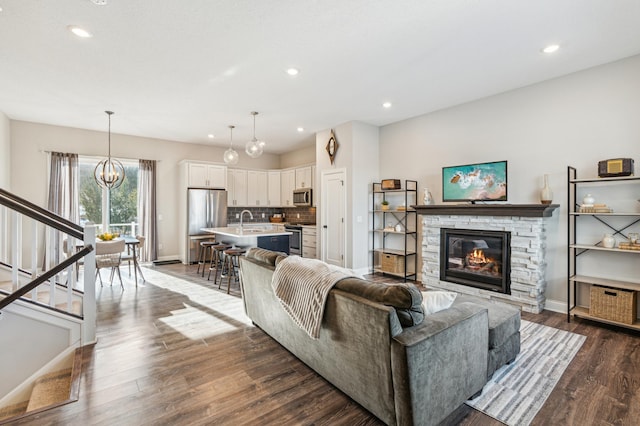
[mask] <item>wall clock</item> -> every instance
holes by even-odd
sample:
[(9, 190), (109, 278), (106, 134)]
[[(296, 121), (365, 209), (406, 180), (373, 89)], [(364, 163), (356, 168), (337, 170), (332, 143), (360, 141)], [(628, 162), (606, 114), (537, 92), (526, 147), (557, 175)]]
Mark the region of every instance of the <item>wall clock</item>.
[(332, 130), (331, 129), (330, 137), (326, 147), (330, 160), (331, 164), (333, 165), (336, 153), (338, 149), (339, 145)]

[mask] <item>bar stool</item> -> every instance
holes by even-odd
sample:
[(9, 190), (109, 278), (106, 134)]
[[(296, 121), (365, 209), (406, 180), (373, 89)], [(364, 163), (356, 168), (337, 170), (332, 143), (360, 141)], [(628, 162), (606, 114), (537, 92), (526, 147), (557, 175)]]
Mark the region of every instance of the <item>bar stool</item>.
[[(230, 287), (231, 277), (234, 276), (234, 280), (236, 280), (239, 282), (238, 270), (239, 266), (239, 256), (246, 254), (246, 249), (238, 248), (231, 248), (224, 251), (225, 257), (224, 261), (227, 268), (227, 294), (231, 293), (230, 292)], [(218, 287), (219, 289), (222, 283), (222, 276)]]
[(221, 243), (213, 246), (213, 252), (210, 263), (209, 267), (208, 280), (210, 280), (211, 271), (215, 269), (214, 276), (214, 285), (217, 281), (218, 271), (220, 271), (221, 280), (222, 280), (223, 262), (224, 259), (223, 254), (224, 251), (233, 247), (232, 245)]
[(213, 241), (202, 241), (199, 245), (198, 265), (197, 272), (199, 275), (201, 264), (202, 266), (202, 277), (204, 277), (205, 266), (207, 262), (207, 252), (211, 256), (213, 256), (214, 251), (212, 247), (221, 243)]

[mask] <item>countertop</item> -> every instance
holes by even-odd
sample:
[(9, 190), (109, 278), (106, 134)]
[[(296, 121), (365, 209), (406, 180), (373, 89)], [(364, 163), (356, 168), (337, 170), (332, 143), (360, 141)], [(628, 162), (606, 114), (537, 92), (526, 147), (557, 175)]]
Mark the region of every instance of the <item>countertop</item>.
[(216, 228), (203, 228), (203, 232), (218, 234), (232, 237), (243, 238), (249, 238), (267, 236), (288, 235), (292, 235), (292, 233), (287, 231), (281, 231), (269, 225), (251, 225), (247, 224), (242, 228), (239, 226), (232, 226)]

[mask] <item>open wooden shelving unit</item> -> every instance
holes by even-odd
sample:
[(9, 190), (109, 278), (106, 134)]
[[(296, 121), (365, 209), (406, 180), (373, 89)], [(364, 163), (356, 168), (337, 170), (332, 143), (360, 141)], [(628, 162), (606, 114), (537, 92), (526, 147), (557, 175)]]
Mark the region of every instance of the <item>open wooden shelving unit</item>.
[[(567, 295), (567, 321), (570, 321), (572, 316), (640, 331), (640, 322), (637, 318), (637, 309), (633, 324), (625, 323), (592, 315), (589, 306), (580, 305), (578, 301), (583, 291), (589, 291), (591, 286), (595, 285), (611, 288), (640, 292), (640, 282), (624, 281), (578, 274), (578, 257), (584, 253), (591, 252), (625, 253), (631, 256), (640, 254), (640, 250), (601, 247), (598, 243), (592, 245), (577, 243), (578, 229), (578, 218), (589, 217), (593, 218), (611, 231), (616, 235), (627, 238), (626, 232), (633, 226), (640, 222), (640, 212), (612, 212), (602, 213), (577, 211), (579, 206), (576, 200), (577, 187), (582, 184), (604, 184), (613, 185), (617, 183), (637, 183), (640, 190), (640, 177), (632, 176), (620, 177), (577, 179), (577, 169), (569, 166), (567, 182), (568, 186), (568, 204), (569, 208), (568, 221), (568, 272)], [(624, 225), (613, 226), (607, 219), (614, 218), (629, 218)], [(640, 257), (636, 257), (634, 262), (640, 262)]]
[[(417, 181), (411, 180), (404, 180), (402, 189), (382, 189), (382, 182), (374, 182), (372, 189), (371, 226), (371, 257), (373, 273), (382, 273), (405, 279), (417, 279), (417, 211), (409, 206), (417, 205)], [(396, 256), (396, 260), (404, 262), (400, 271), (393, 271), (383, 268), (381, 259), (386, 255)], [(385, 200), (394, 204), (394, 208), (384, 209), (380, 208), (380, 203)], [(394, 228), (399, 225), (400, 231)], [(392, 227), (387, 227), (389, 222)]]

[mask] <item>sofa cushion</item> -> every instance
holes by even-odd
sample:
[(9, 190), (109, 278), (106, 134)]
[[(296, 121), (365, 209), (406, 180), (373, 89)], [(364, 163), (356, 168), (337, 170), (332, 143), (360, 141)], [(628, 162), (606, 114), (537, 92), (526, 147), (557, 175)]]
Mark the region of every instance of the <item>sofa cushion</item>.
[(245, 256), (250, 259), (253, 259), (260, 262), (268, 264), (272, 266), (276, 266), (277, 262), (286, 256), (284, 253), (268, 250), (256, 247), (251, 247), (247, 252)]
[(485, 299), (468, 295), (460, 294), (454, 303), (470, 302), (478, 304), (488, 309), (489, 332), (489, 349), (500, 347), (511, 338), (511, 336), (519, 332), (521, 318), (520, 313), (520, 309), (511, 305), (505, 303), (495, 302)]
[(408, 283), (388, 284), (374, 282), (354, 277), (352, 278), (346, 278), (337, 282), (334, 288), (360, 296), (374, 302), (383, 304), (395, 308), (400, 322), (403, 327), (411, 327), (421, 323), (424, 318), (424, 312), (422, 308), (422, 295), (418, 289), (412, 284)]

